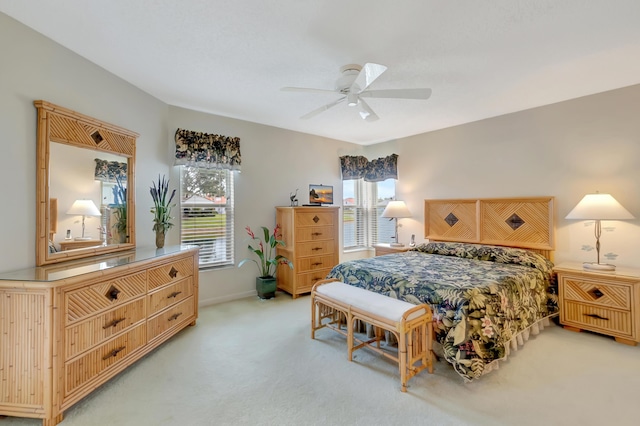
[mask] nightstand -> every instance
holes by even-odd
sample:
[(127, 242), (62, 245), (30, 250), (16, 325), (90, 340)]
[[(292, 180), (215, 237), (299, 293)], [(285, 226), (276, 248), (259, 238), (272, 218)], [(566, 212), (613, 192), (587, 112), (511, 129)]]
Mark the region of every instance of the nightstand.
[(413, 248), (407, 245), (398, 247), (393, 247), (388, 243), (374, 244), (375, 256), (379, 256), (394, 253), (405, 252)]
[(93, 239), (91, 240), (70, 240), (60, 241), (59, 243), (62, 251), (72, 250), (75, 249), (91, 247), (99, 246), (103, 244), (102, 240)]
[(617, 342), (635, 346), (640, 340), (640, 270), (621, 268), (611, 272), (597, 272), (584, 270), (580, 263), (562, 263), (553, 269), (557, 272), (559, 291), (560, 323), (567, 329), (575, 331), (588, 330), (599, 333), (613, 336)]

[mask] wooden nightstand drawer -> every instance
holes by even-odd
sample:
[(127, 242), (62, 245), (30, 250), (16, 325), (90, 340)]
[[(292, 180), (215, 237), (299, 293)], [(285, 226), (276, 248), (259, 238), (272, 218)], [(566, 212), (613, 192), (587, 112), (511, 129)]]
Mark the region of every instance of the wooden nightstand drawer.
[(564, 295), (564, 300), (571, 300), (579, 302), (584, 302), (626, 310), (630, 310), (631, 306), (631, 288), (627, 285), (616, 285), (602, 281), (588, 280), (580, 277), (568, 276), (563, 276), (561, 285), (563, 285)]
[(562, 305), (562, 311), (563, 323), (577, 327), (591, 330), (605, 334), (617, 335), (623, 337), (633, 337), (633, 332), (631, 312), (605, 308), (569, 301), (565, 301)]

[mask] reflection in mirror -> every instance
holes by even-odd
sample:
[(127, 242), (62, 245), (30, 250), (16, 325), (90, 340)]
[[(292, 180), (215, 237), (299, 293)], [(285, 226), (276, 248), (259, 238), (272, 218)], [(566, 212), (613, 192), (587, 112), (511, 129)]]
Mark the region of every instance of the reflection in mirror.
[[(96, 246), (125, 243), (127, 234), (126, 177), (126, 157), (104, 152), (98, 152), (60, 143), (50, 142), (49, 199), (57, 199), (57, 221), (50, 219), (51, 250), (55, 252), (73, 250)], [(82, 230), (82, 216), (79, 211), (74, 212), (70, 210), (77, 200), (90, 200), (95, 205), (97, 214), (88, 212), (84, 217), (84, 236)], [(58, 232), (51, 232), (54, 228)]]
[[(37, 231), (36, 262), (38, 266), (135, 248), (135, 197), (134, 190), (135, 144), (138, 134), (122, 128), (43, 101), (34, 101), (38, 111), (37, 148)], [(76, 208), (76, 204), (83, 204), (85, 208)]]

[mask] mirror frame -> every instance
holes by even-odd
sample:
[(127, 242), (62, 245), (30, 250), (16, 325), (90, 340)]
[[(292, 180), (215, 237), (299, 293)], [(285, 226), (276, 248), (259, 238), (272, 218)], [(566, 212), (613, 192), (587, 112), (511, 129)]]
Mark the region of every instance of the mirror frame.
[[(135, 248), (135, 143), (140, 134), (38, 99), (34, 104), (37, 109), (37, 126), (36, 221), (36, 265), (40, 266), (70, 260), (86, 258), (98, 255), (128, 250)], [(49, 253), (49, 235), (51, 224), (51, 209), (49, 189), (49, 175), (50, 143), (55, 142), (90, 150), (117, 154), (127, 158), (127, 218), (128, 242), (88, 248)]]

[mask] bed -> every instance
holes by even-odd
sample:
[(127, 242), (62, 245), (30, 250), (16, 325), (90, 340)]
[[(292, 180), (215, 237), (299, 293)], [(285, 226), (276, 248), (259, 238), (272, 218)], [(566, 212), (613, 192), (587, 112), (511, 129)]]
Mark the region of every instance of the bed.
[(475, 380), (498, 366), (498, 361), (506, 359), (512, 349), (516, 349), (528, 339), (530, 333), (537, 333), (547, 324), (550, 317), (557, 315), (557, 294), (552, 268), (551, 254), (553, 247), (553, 197), (540, 197), (521, 199), (425, 200), (425, 234), (430, 240), (406, 252), (344, 262), (334, 267), (328, 276), (359, 287), (413, 303), (426, 303), (433, 309), (435, 337), (442, 347), (442, 354), (460, 376), (467, 381)]

